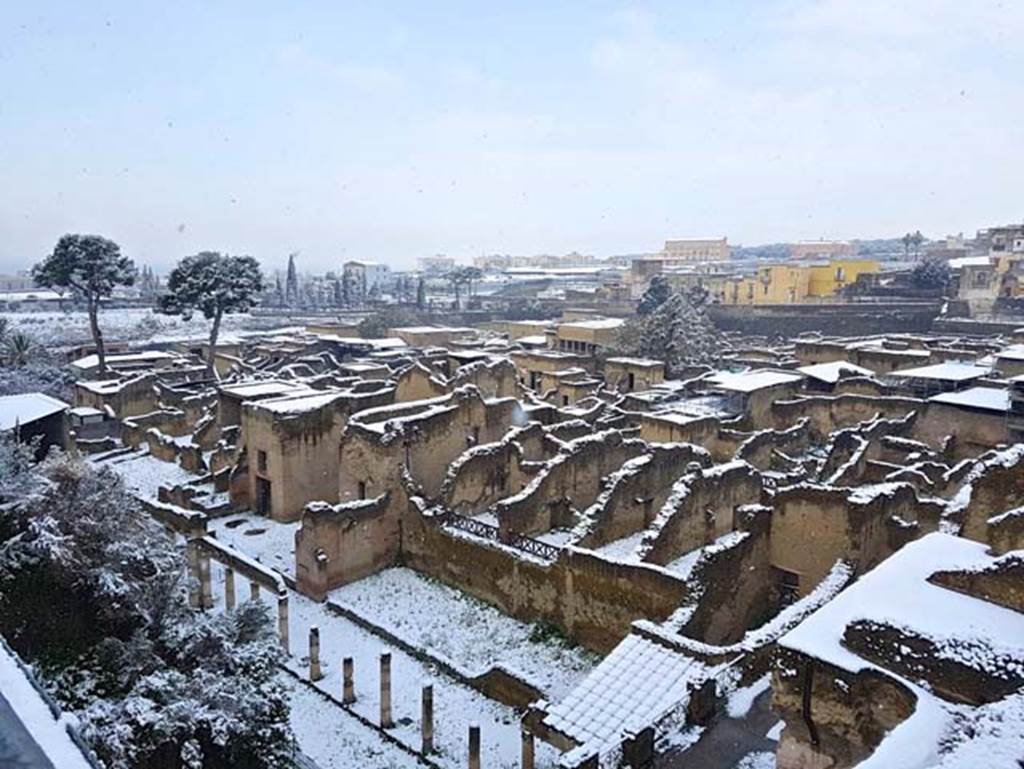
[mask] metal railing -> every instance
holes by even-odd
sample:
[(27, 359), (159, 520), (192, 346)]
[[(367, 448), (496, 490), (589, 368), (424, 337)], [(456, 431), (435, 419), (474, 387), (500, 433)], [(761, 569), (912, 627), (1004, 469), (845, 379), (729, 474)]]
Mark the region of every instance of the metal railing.
[(543, 559), (552, 561), (557, 559), (561, 551), (560, 547), (527, 536), (511, 533), (503, 536), (499, 527), (485, 522), (449, 511), (441, 519), (442, 525), (451, 526), (484, 539), (510, 546), (529, 554)]

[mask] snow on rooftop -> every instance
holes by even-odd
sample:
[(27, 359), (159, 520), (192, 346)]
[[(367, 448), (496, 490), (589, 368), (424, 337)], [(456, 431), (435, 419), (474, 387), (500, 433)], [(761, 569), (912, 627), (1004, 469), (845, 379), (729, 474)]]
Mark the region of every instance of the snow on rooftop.
[(939, 571), (958, 569), (976, 570), (991, 565), (996, 558), (987, 554), (987, 545), (947, 534), (934, 533), (910, 543), (860, 579), (781, 639), (780, 644), (852, 672), (875, 667), (845, 647), (841, 640), (848, 625), (864, 620), (900, 627), (942, 643), (956, 639), (961, 646), (972, 643), (980, 647), (998, 647), (1017, 659), (1024, 659), (1024, 614), (927, 582), (930, 576)]
[(605, 318), (592, 320), (568, 322), (559, 324), (559, 328), (599, 330), (608, 329), (617, 329), (626, 322), (620, 318)]
[(525, 345), (547, 345), (547, 337), (544, 335), (526, 335), (528, 336), (517, 337), (513, 342)]
[(221, 386), (221, 392), (243, 399), (307, 391), (308, 389), (305, 385), (277, 380), (267, 380)]
[(991, 261), (989, 256), (984, 255), (982, 256), (972, 256), (950, 259), (948, 262), (950, 268), (955, 270), (970, 266), (985, 266), (989, 265)]
[(1024, 345), (1012, 345), (996, 353), (994, 357), (998, 359), (1019, 361), (1024, 360)]
[(844, 361), (835, 361), (831, 362), (811, 365), (798, 368), (797, 370), (807, 376), (834, 385), (843, 376), (873, 376), (875, 372), (867, 368)]
[(736, 392), (748, 393), (765, 388), (786, 384), (794, 383), (802, 379), (804, 375), (797, 373), (762, 369), (740, 373), (719, 372), (708, 378), (706, 382), (718, 388)]
[(961, 382), (986, 376), (991, 372), (989, 368), (973, 364), (953, 361), (948, 361), (942, 363), (890, 372), (890, 376), (895, 377), (915, 379), (930, 379)]
[(663, 362), (653, 359), (634, 357), (615, 357), (606, 359), (606, 363), (610, 363), (629, 366), (646, 367), (656, 368), (664, 366)]
[(1009, 391), (1004, 389), (978, 386), (969, 388), (962, 391), (945, 393), (931, 397), (929, 401), (950, 405), (1004, 413), (1009, 410), (1010, 402), (1010, 396)]
[(13, 429), (17, 425), (24, 425), (57, 413), (69, 408), (69, 404), (45, 394), (41, 393), (23, 393), (14, 395), (0, 396), (0, 431)]
[(329, 391), (317, 391), (311, 390), (304, 393), (266, 400), (257, 402), (253, 407), (279, 414), (298, 414), (311, 412), (327, 406), (339, 397), (341, 393), (335, 390)]
[(689, 682), (700, 682), (706, 679), (709, 671), (703, 664), (636, 634), (631, 634), (621, 641), (609, 655), (566, 698), (550, 708), (543, 722), (583, 744), (597, 748), (616, 743), (625, 731), (646, 727), (687, 698)]
[[(106, 359), (107, 366), (115, 366), (122, 364), (172, 359), (180, 356), (157, 350), (148, 350), (135, 353), (115, 354), (107, 354)], [(89, 369), (97, 367), (99, 363), (98, 355), (92, 354), (73, 361), (68, 365), (80, 369)]]

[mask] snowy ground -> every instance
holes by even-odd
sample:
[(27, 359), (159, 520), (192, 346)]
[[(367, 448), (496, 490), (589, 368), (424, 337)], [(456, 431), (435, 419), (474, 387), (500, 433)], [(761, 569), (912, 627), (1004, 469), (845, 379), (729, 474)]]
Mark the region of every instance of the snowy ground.
[[(345, 618), (329, 612), (325, 606), (289, 590), (289, 620), (291, 654), (286, 663), (291, 670), (308, 677), (308, 636), (311, 626), (320, 628), (321, 660), (325, 676), (316, 686), (337, 696), (341, 693), (341, 659), (352, 656), (357, 700), (352, 709), (374, 722), (379, 721), (379, 657), (382, 652), (391, 652), (393, 718), (396, 724), (391, 733), (416, 751), (420, 745), (420, 709), (421, 687), (428, 683), (434, 686), (436, 762), (452, 769), (465, 769), (469, 725), (481, 725), (482, 761), (484, 767), (513, 769), (519, 766), (520, 750), (519, 714), (422, 663)], [(342, 745), (352, 734), (353, 750), (360, 751), (377, 739), (373, 732), (353, 719), (345, 719), (338, 706), (325, 701), (319, 704), (304, 699), (300, 702), (311, 711), (300, 715), (311, 725), (302, 729), (307, 741), (300, 738), (301, 749), (312, 757), (332, 752), (343, 754), (348, 748)], [(558, 754), (552, 747), (537, 741), (537, 767), (555, 767)], [(381, 745), (380, 763), (326, 764), (371, 769), (386, 769), (407, 764), (390, 762), (391, 756)], [(325, 730), (313, 727), (314, 718), (342, 729), (336, 744), (323, 745)], [(215, 611), (223, 605), (223, 568), (213, 563)], [(236, 582), (236, 593), (241, 600), (250, 594), (244, 580)], [(259, 597), (276, 611), (276, 600), (263, 589)]]
[[(100, 311), (100, 324), (107, 342), (139, 340), (156, 343), (173, 341), (186, 338), (204, 338), (208, 336), (210, 323), (199, 313), (188, 321), (176, 316), (169, 316), (156, 313), (150, 309), (120, 308)], [(29, 333), (38, 343), (45, 345), (68, 345), (91, 341), (87, 312), (81, 311), (7, 312), (3, 313), (15, 329)], [(256, 318), (247, 314), (227, 315), (222, 322), (222, 335), (237, 331), (269, 328), (282, 325), (284, 319)]]
[(633, 562), (639, 562), (639, 558), (634, 554), (646, 531), (642, 530), (594, 549), (597, 552), (607, 557), (622, 561)]
[(155, 499), (160, 486), (171, 486), (195, 481), (199, 477), (187, 471), (178, 464), (161, 460), (149, 454), (148, 449), (144, 449), (131, 453), (112, 457), (108, 459), (101, 457), (93, 459), (97, 464), (108, 466), (121, 475), (128, 490), (141, 497)]
[(390, 769), (409, 769), (421, 767), (417, 760), (401, 749), (383, 740), (379, 736), (341, 708), (329, 706), (324, 699), (283, 672), (279, 678), (290, 692), (290, 723), (301, 749), (322, 769), (353, 769), (357, 767), (386, 767)]
[(208, 530), (220, 541), (243, 552), (267, 566), (286, 574), (294, 575), (295, 565), (294, 553), (295, 541), (295, 533), (301, 525), (297, 522), (291, 523), (277, 522), (255, 514), (247, 512), (209, 520)]
[(392, 568), (330, 592), (330, 600), (340, 604), (416, 646), (425, 648), (471, 675), (482, 673), (496, 664), (522, 675), (545, 693), (550, 701), (561, 699), (584, 676), (597, 665), (599, 657), (579, 647), (570, 647), (555, 640), (530, 641), (535, 628), (512, 618), (479, 600), (406, 568)]

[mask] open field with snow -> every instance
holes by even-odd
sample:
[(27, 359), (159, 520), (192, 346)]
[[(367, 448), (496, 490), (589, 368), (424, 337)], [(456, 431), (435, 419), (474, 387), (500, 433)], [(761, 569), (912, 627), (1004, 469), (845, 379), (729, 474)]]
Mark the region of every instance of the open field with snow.
[[(136, 341), (157, 344), (192, 338), (202, 339), (209, 335), (210, 323), (199, 312), (187, 321), (178, 316), (163, 315), (150, 309), (132, 308), (119, 308), (101, 311), (99, 321), (106, 342)], [(4, 312), (0, 314), (8, 319), (14, 329), (28, 333), (40, 344), (51, 346), (61, 346), (91, 342), (91, 337), (87, 312), (74, 310), (70, 311), (22, 312)], [(234, 332), (275, 328), (284, 325), (284, 318), (254, 317), (248, 314), (225, 315), (221, 329), (222, 338)]]

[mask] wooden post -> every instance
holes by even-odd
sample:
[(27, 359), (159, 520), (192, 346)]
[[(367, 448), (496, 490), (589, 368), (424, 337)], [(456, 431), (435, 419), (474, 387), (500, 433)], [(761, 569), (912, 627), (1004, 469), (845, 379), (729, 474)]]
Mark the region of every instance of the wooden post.
[(390, 653), (382, 653), (380, 657), (380, 726), (385, 729), (392, 728), (394, 725), (392, 718), (391, 707), (391, 657)]
[(433, 735), (434, 731), (433, 716), (433, 694), (432, 685), (424, 685), (422, 689), (422, 710), (421, 725), (422, 747), (421, 751), (423, 755), (430, 755), (433, 751)]
[(343, 659), (343, 704), (350, 705), (354, 703), (356, 699), (354, 690), (353, 669), (353, 658), (347, 657)]
[(524, 729), (521, 732), (521, 769), (535, 769), (535, 748), (533, 734)]
[(471, 724), (469, 727), (469, 769), (480, 769), (481, 765), (481, 749), (480, 728), (478, 724)]
[(225, 572), (225, 581), (224, 588), (225, 606), (226, 610), (233, 610), (236, 604), (235, 583), (235, 571), (230, 567), (226, 567)]
[(309, 663), (310, 669), (309, 676), (311, 681), (319, 681), (323, 676), (320, 661), (320, 640), (318, 627), (312, 627), (309, 631)]
[(250, 600), (255, 601), (259, 601), (260, 590), (259, 585), (256, 581), (250, 580)]
[(289, 636), (288, 603), (288, 598), (287, 594), (282, 594), (278, 596), (277, 608), (278, 610), (278, 628), (280, 643), (286, 654), (290, 654)]

